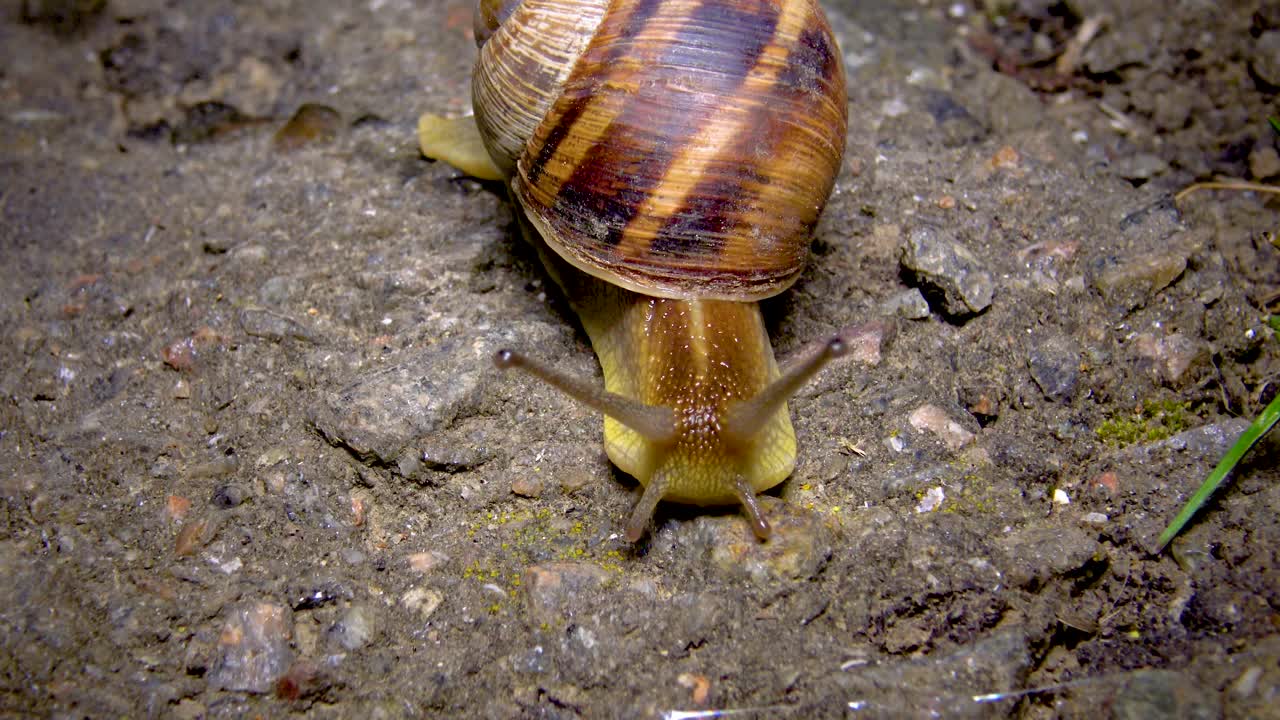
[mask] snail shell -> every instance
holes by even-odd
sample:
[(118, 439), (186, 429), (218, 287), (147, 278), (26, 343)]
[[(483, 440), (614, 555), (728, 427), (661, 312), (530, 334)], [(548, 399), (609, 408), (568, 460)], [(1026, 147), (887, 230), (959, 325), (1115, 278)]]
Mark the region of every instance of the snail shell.
[(775, 295), (793, 283), (803, 268), (811, 233), (839, 169), (847, 129), (845, 80), (838, 52), (823, 12), (813, 0), (525, 0), (505, 3), (483, 2), (477, 16), (480, 56), (473, 78), (473, 103), (480, 132), (498, 167), (510, 176), (513, 195), (552, 250), (581, 270), (632, 291), (663, 297), (755, 300)]

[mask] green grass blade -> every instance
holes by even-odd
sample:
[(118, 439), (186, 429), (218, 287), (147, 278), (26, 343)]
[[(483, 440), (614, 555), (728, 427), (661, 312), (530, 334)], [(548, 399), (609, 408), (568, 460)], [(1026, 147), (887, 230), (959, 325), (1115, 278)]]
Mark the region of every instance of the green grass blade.
[(1183, 507), (1176, 517), (1165, 529), (1158, 538), (1154, 553), (1160, 553), (1182, 529), (1224, 481), (1226, 477), (1239, 463), (1244, 456), (1280, 419), (1280, 395), (1277, 395), (1232, 446), (1192, 497)]
[(1268, 121), (1274, 131), (1278, 134), (1280, 134), (1280, 120), (1275, 117), (1268, 117)]

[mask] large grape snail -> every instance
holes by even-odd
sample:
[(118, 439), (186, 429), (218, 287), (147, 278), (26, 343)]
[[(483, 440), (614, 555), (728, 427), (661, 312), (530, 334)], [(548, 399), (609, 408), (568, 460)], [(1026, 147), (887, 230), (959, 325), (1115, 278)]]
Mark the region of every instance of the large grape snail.
[(475, 16), (479, 57), (472, 80), (474, 118), (423, 117), (419, 130), (423, 151), (480, 178), (505, 181), (523, 228), (584, 325), (604, 372), (603, 391), (508, 349), (494, 357), (500, 367), (519, 367), (603, 414), (605, 446), (611, 461), (645, 487), (625, 529), (631, 542), (643, 536), (660, 499), (702, 505), (741, 504), (760, 539), (771, 534), (755, 495), (787, 479), (795, 465), (796, 443), (786, 399), (830, 359), (844, 352), (843, 342), (834, 337), (780, 373), (757, 302), (784, 291), (801, 274), (813, 230), (841, 165), (847, 122), (845, 78), (840, 53), (817, 0), (482, 0)]

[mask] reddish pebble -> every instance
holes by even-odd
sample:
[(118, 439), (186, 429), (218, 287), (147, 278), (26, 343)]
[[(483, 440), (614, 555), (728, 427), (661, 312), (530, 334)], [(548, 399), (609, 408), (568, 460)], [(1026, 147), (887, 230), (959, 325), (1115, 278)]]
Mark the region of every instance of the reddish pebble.
[(196, 550), (204, 544), (202, 539), (207, 528), (207, 521), (203, 519), (198, 519), (183, 526), (175, 540), (174, 553), (180, 557), (194, 554)]
[(1000, 148), (991, 159), (990, 163), (993, 168), (1002, 169), (1007, 169), (1017, 167), (1020, 161), (1020, 156), (1017, 150), (1007, 145)]
[(193, 369), (200, 352), (204, 348), (226, 343), (226, 338), (208, 326), (202, 326), (193, 332), (190, 336), (166, 345), (161, 352), (162, 359), (166, 365), (180, 371), (189, 371)]
[(67, 286), (68, 291), (74, 293), (94, 285), (102, 279), (102, 275), (95, 273), (87, 273), (78, 276), (70, 281)]
[(299, 660), (292, 665), (286, 673), (277, 680), (275, 687), (275, 693), (278, 698), (292, 701), (321, 694), (329, 687), (330, 682), (315, 662), (308, 660)]
[(194, 366), (197, 354), (192, 339), (188, 337), (165, 346), (160, 353), (165, 364), (179, 371), (190, 371)]
[(1118, 478), (1115, 472), (1111, 471), (1106, 471), (1095, 477), (1092, 481), (1093, 486), (1102, 488), (1114, 495), (1118, 492)]
[(448, 556), (441, 552), (435, 551), (428, 551), (415, 553), (408, 555), (406, 559), (411, 570), (420, 573), (428, 573), (444, 565), (449, 560)]
[(364, 525), (366, 518), (366, 504), (364, 499), (358, 495), (352, 495), (350, 499), (350, 503), (353, 515), (353, 526), (360, 527)]
[(166, 500), (166, 512), (169, 519), (175, 522), (181, 521), (186, 515), (191, 507), (191, 501), (183, 496), (169, 495)]
[(706, 676), (700, 674), (686, 673), (682, 673), (677, 677), (677, 681), (681, 686), (691, 690), (691, 698), (694, 704), (700, 706), (705, 705), (709, 697), (710, 681)]

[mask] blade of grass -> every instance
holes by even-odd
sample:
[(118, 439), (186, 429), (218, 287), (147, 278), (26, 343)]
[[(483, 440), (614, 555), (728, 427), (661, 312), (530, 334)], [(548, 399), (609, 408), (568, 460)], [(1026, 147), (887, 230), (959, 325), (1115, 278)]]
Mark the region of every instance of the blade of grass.
[(1226, 477), (1239, 463), (1244, 456), (1280, 419), (1280, 396), (1278, 394), (1230, 448), (1205, 481), (1158, 538), (1153, 554), (1161, 552), (1182, 529), (1224, 481)]
[(1268, 116), (1268, 121), (1274, 131), (1278, 134), (1280, 134), (1280, 120), (1275, 117)]

